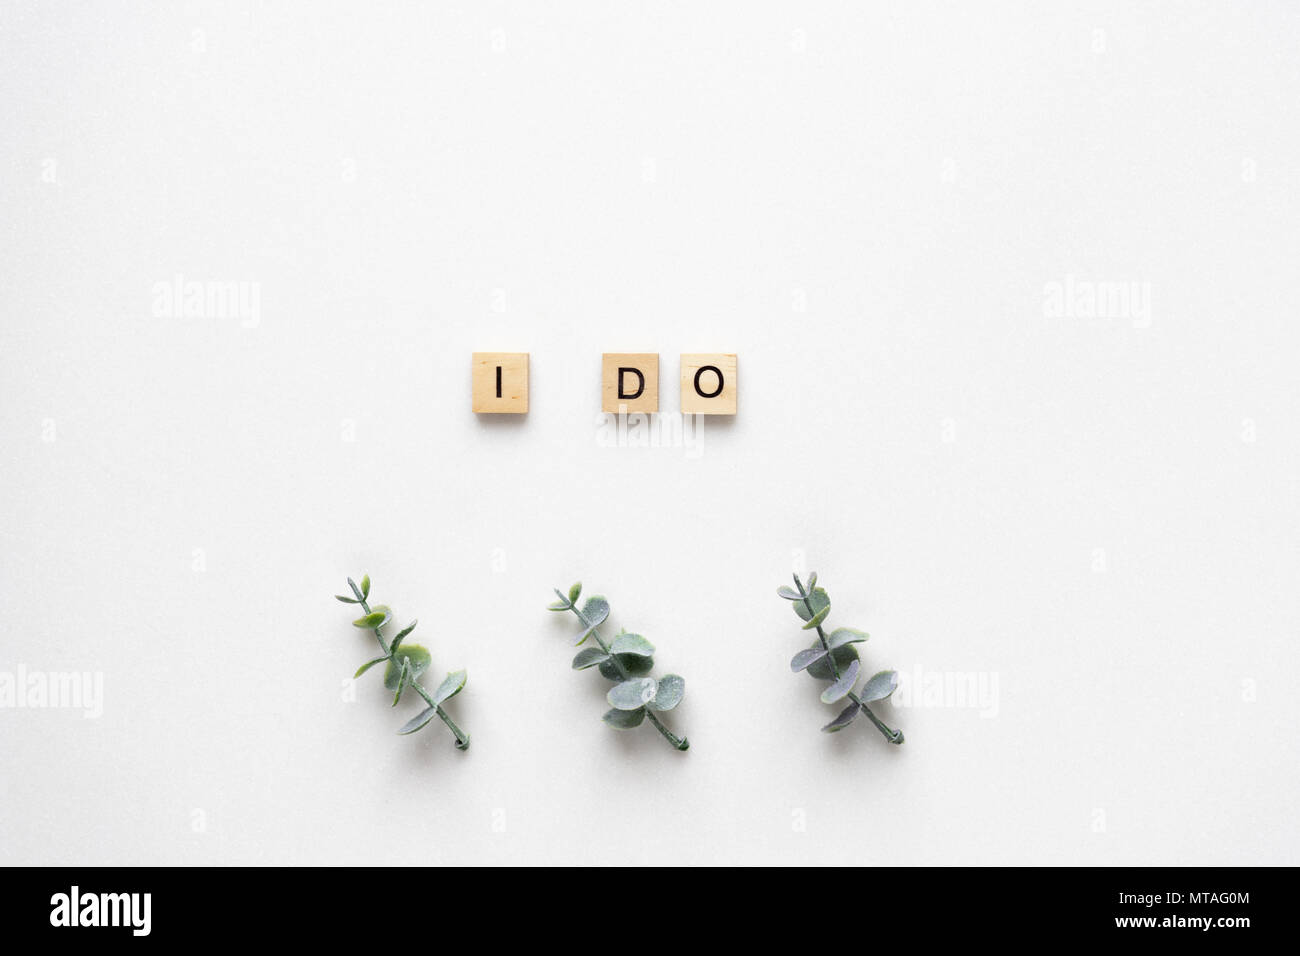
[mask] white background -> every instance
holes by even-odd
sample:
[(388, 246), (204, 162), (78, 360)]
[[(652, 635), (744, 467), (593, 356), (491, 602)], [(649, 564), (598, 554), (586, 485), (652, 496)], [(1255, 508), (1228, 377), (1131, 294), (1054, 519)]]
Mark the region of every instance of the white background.
[[(312, 4), (6, 4), (0, 16), (0, 532), (0, 669), (102, 672), (105, 711), (0, 709), (0, 861), (7, 863), (1164, 863), (1300, 863), (1297, 831), (1297, 412), (1300, 28), (1294, 4), (906, 4)], [(817, 685), (786, 666), (807, 637), (774, 591), (797, 565), (818, 571), (835, 604), (830, 623), (868, 629), (867, 667), (995, 677), (998, 707), (882, 706), (908, 743), (891, 748), (864, 722), (828, 737)], [(602, 446), (597, 422), (602, 351), (659, 352), (665, 413), (676, 414), (680, 352), (738, 352), (740, 415), (706, 426), (701, 450)], [(659, 671), (685, 675), (688, 696), (669, 720), (694, 746), (681, 755), (647, 727), (622, 735), (601, 725), (603, 680), (570, 670), (572, 624), (544, 611), (552, 589), (579, 578), (660, 648)], [(343, 682), (373, 648), (332, 595), (364, 572), (445, 670), (468, 667), (469, 687), (450, 707), (474, 741), (461, 755), (441, 724), (399, 739), (414, 699), (392, 710), (374, 672), (345, 703)], [(470, 413), (469, 354), (494, 349), (532, 352), (531, 414), (492, 421)], [(258, 283), (259, 317), (156, 315), (153, 288), (180, 274), (188, 281)], [(1150, 316), (1053, 316), (1044, 290), (1069, 278), (1149, 288)]]

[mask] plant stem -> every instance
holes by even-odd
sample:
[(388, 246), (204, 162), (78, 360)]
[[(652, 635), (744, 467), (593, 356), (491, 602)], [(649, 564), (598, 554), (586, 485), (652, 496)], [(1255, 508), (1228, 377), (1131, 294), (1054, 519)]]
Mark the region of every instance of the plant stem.
[[(850, 691), (847, 696), (856, 703), (889, 742), (895, 744), (903, 744), (904, 737), (901, 731), (892, 730), (876, 716), (854, 691)], [(821, 625), (817, 624), (816, 628), (819, 639), (834, 678), (838, 681), (841, 675), (832, 653), (826, 636)], [(811, 618), (816, 615), (810, 601), (811, 594), (807, 591), (796, 573), (793, 577), (803, 602)]]
[[(590, 629), (590, 634), (596, 641), (623, 680), (628, 681), (631, 677), (598, 633), (598, 629), (591, 626), (582, 613), (573, 602), (569, 602), (569, 609), (574, 612), (584, 629)], [(650, 708), (645, 706), (646, 714), (652, 724), (677, 750), (682, 751), (689, 749), (689, 740), (684, 737), (678, 737), (667, 728)]]
[[(436, 704), (417, 679), (408, 677), (408, 685), (414, 688), (455, 736), (457, 749), (467, 750), (471, 738), (459, 728), (445, 710)], [(359, 604), (366, 615), (372, 613), (365, 597), (352, 579), (348, 577), (348, 582)], [(392, 652), (381, 634), (382, 624), (373, 629), (373, 633), (380, 647), (390, 662), (394, 660)]]

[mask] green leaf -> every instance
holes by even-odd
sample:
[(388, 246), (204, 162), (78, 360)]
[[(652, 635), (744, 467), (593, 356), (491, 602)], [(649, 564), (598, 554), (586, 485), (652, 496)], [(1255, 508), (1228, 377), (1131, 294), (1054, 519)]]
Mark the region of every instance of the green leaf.
[(371, 582), (368, 574), (362, 577), (361, 588), (363, 599), (369, 597)]
[(405, 735), (413, 733), (421, 729), (429, 723), (437, 714), (437, 708), (431, 706), (422, 711), (414, 717), (409, 720), (397, 733), (400, 735)]
[(409, 659), (403, 658), (401, 665), (401, 669), (399, 673), (392, 706), (396, 706), (400, 699), (401, 693), (409, 681), (410, 664)]
[(616, 636), (611, 645), (611, 652), (617, 655), (629, 655), (643, 657), (652, 657), (655, 650), (654, 646), (641, 635), (624, 632)]
[(399, 676), (403, 662), (409, 662), (410, 679), (414, 680), (427, 670), (431, 662), (431, 656), (427, 649), (417, 644), (403, 644), (392, 659), (385, 671), (384, 681), (386, 688), (393, 690), (397, 689)]
[(375, 611), (360, 618), (352, 622), (355, 627), (366, 629), (373, 629), (382, 625), (386, 619), (386, 615), (383, 612)]
[(647, 703), (652, 710), (664, 712), (669, 711), (678, 705), (684, 696), (685, 684), (683, 677), (673, 674), (668, 674), (658, 680), (658, 684), (654, 700)]
[(410, 634), (414, 630), (418, 623), (418, 619), (411, 622), (408, 626), (399, 632), (393, 640), (390, 646), (390, 652), (396, 652), (404, 638)]
[(864, 642), (869, 639), (869, 635), (865, 632), (849, 628), (837, 628), (828, 636), (828, 643), (832, 649), (838, 647), (851, 643)]
[(836, 718), (826, 725), (821, 728), (822, 732), (831, 733), (837, 732), (847, 726), (857, 717), (860, 712), (860, 707), (856, 702), (852, 702), (849, 706), (842, 711)]
[(628, 677), (639, 677), (648, 674), (653, 670), (654, 664), (653, 658), (633, 655), (620, 655), (599, 665), (600, 674), (610, 680), (617, 682), (625, 679), (619, 672), (614, 662), (621, 664)]
[(378, 657), (367, 662), (358, 669), (354, 675), (354, 679), (358, 678), (375, 665), (388, 660), (387, 656)]
[(467, 671), (463, 669), (455, 672), (449, 672), (434, 692), (432, 696), (435, 704), (439, 704), (457, 695), (463, 689), (467, 682)]
[(637, 710), (655, 699), (657, 688), (657, 683), (653, 677), (642, 677), (620, 682), (607, 693), (607, 701), (613, 707), (620, 710)]
[(792, 672), (798, 672), (807, 668), (820, 659), (826, 656), (828, 652), (824, 649), (819, 642), (812, 647), (801, 651), (795, 655), (790, 664)]
[(787, 586), (782, 586), (777, 589), (778, 595), (784, 599), (793, 601), (800, 600), (800, 596), (797, 591)]
[(576, 670), (586, 669), (607, 661), (611, 658), (607, 653), (598, 648), (586, 648), (579, 652), (573, 659), (572, 668)]
[[(819, 680), (830, 681), (835, 679), (829, 662), (833, 660), (841, 674), (854, 661), (860, 658), (855, 644), (848, 644), (832, 650), (829, 657), (825, 656), (809, 665), (806, 672), (812, 677)], [(820, 648), (820, 641), (812, 646)]]
[(804, 589), (809, 592), (814, 592), (816, 588), (816, 584), (818, 577), (817, 572), (812, 572), (809, 576), (808, 581)]
[[(794, 602), (792, 606), (800, 619), (806, 622), (822, 609), (831, 606), (827, 593), (822, 589), (816, 589), (806, 598)], [(814, 610), (810, 613), (807, 606), (809, 602)]]
[(613, 728), (621, 730), (633, 729), (642, 723), (646, 714), (646, 707), (639, 707), (633, 710), (612, 709), (606, 712), (602, 719)]
[(561, 612), (569, 610), (570, 606), (567, 602), (563, 602), (557, 601), (558, 602), (553, 602), (547, 606), (547, 610), (557, 612)]
[(860, 696), (864, 702), (868, 702), (887, 699), (897, 687), (899, 679), (896, 671), (889, 670), (876, 673), (866, 683)]
[(581, 612), (588, 630), (596, 628), (606, 620), (610, 612), (610, 607), (606, 599), (601, 596), (592, 596), (586, 601)]
[(802, 626), (804, 630), (812, 629), (817, 627), (823, 622), (830, 612), (829, 604), (819, 610)]
[(847, 696), (853, 689), (856, 684), (861, 665), (860, 660), (853, 660), (842, 673), (841, 677), (836, 681), (821, 694), (821, 701), (828, 704), (833, 703)]
[(348, 597), (341, 595), (335, 595), (336, 600), (348, 604), (357, 604), (358, 602), (353, 598)]
[(575, 604), (581, 594), (582, 588), (581, 582), (576, 582), (570, 587), (568, 594), (568, 600), (570, 604)]

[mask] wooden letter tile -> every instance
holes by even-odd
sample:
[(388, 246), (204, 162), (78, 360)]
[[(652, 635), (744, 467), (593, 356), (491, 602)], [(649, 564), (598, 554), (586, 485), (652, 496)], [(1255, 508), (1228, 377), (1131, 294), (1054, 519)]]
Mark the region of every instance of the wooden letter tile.
[(681, 413), (686, 414), (704, 414), (735, 415), (737, 411), (737, 356), (733, 354), (682, 354), (680, 363), (681, 385)]
[(658, 353), (604, 353), (602, 360), (602, 411), (608, 413), (633, 412), (652, 413), (658, 411)]
[(475, 352), (472, 356), (472, 408), (475, 413), (495, 413), (522, 414), (528, 412), (529, 386), (529, 353)]

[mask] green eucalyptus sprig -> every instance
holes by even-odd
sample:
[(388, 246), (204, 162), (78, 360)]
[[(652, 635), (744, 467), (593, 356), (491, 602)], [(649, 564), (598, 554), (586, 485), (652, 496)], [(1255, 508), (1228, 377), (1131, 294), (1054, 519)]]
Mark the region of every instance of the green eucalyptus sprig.
[(598, 646), (581, 650), (571, 663), (574, 670), (597, 667), (602, 676), (614, 683), (606, 698), (612, 709), (603, 714), (603, 720), (614, 729), (631, 730), (647, 719), (679, 752), (689, 749), (689, 741), (672, 733), (658, 715), (676, 708), (684, 696), (685, 679), (672, 673), (657, 679), (649, 675), (653, 667), (654, 646), (643, 636), (620, 630), (611, 643), (606, 643), (597, 629), (608, 617), (610, 610), (609, 602), (602, 596), (590, 596), (580, 610), (577, 605), (582, 589), (581, 583), (575, 583), (566, 594), (555, 588), (558, 601), (548, 606), (548, 610), (558, 612), (573, 611), (583, 627), (574, 645), (582, 645), (590, 636)]
[(355, 673), (354, 680), (377, 664), (385, 663), (384, 686), (394, 693), (392, 706), (396, 707), (405, 688), (410, 687), (427, 703), (427, 708), (407, 722), (397, 733), (403, 735), (415, 733), (430, 723), (435, 716), (441, 719), (456, 737), (456, 749), (467, 750), (471, 738), (457, 726), (442, 705), (461, 691), (467, 682), (467, 672), (462, 670), (449, 673), (432, 695), (421, 685), (419, 677), (431, 666), (431, 655), (425, 647), (405, 641), (419, 623), (414, 620), (395, 635), (390, 644), (381, 631), (392, 619), (391, 609), (385, 605), (369, 606), (370, 578), (366, 575), (359, 586), (350, 578), (346, 579), (355, 597), (335, 595), (337, 600), (346, 604), (359, 605), (365, 615), (352, 622), (355, 627), (372, 631), (383, 654), (364, 663)]
[(828, 637), (822, 626), (831, 608), (827, 591), (816, 586), (817, 574), (811, 573), (806, 589), (796, 573), (793, 577), (795, 589), (784, 586), (777, 589), (781, 597), (792, 602), (796, 615), (804, 621), (803, 630), (816, 629), (817, 639), (810, 648), (801, 651), (791, 660), (791, 670), (796, 673), (803, 670), (816, 679), (832, 682), (820, 697), (827, 705), (847, 698), (852, 702), (834, 720), (821, 728), (823, 732), (834, 733), (849, 725), (860, 714), (865, 714), (890, 743), (903, 744), (903, 732), (889, 729), (868, 707), (868, 703), (887, 699), (898, 685), (897, 671), (881, 671), (872, 676), (859, 691), (855, 690), (862, 665), (855, 644), (868, 640), (867, 633), (850, 628), (836, 628)]

